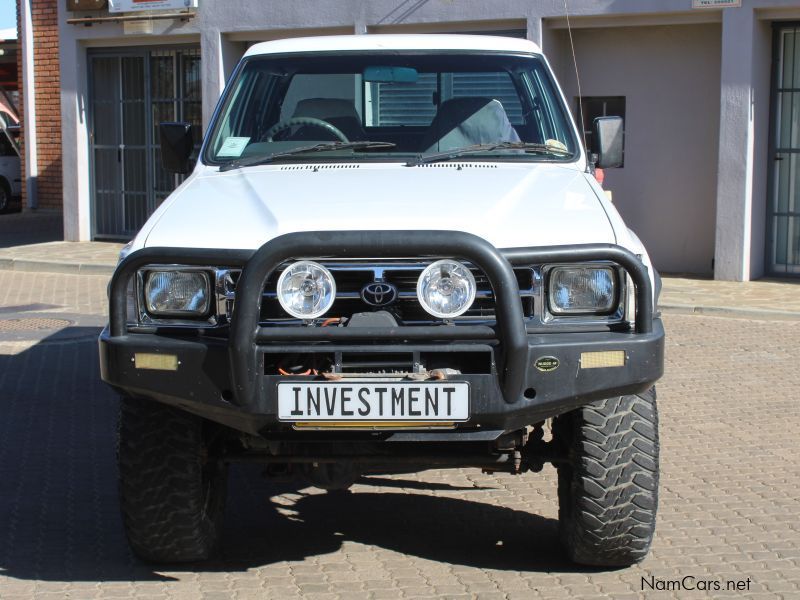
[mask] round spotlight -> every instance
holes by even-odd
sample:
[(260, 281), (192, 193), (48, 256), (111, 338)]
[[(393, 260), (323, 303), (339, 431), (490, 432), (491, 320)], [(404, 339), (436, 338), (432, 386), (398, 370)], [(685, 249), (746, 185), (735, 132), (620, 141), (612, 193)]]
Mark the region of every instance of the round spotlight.
[(306, 320), (320, 317), (329, 310), (334, 302), (336, 294), (335, 280), (329, 270), (322, 265), (311, 261), (299, 261), (286, 268), (279, 278), (277, 285), (277, 297), (284, 310), (293, 317)]
[(435, 262), (427, 267), (420, 276), (417, 285), (417, 296), (424, 309), (433, 316), (444, 319), (454, 318), (466, 312), (473, 303), (476, 293), (476, 283), (474, 277), (468, 268), (461, 263), (453, 260), (446, 259)]

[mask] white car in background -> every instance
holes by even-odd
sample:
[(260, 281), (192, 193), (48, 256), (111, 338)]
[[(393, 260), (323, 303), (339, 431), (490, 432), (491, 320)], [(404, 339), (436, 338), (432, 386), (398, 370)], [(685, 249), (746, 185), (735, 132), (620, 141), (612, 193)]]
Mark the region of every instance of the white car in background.
[(612, 116), (595, 121), (593, 156), (587, 153), (548, 64), (537, 46), (529, 41), (484, 36), (368, 35), (284, 40), (258, 44), (249, 49), (224, 92), (195, 165), (190, 167), (194, 139), (189, 123), (161, 124), (163, 166), (192, 175), (163, 203), (124, 252), (110, 285), (110, 324), (100, 337), (101, 377), (122, 395), (118, 453), (121, 503), (127, 535), (135, 554), (148, 561), (192, 561), (212, 555), (220, 536), (228, 464), (262, 462), (266, 474), (294, 474), (324, 489), (345, 489), (363, 475), (455, 467), (516, 474), (541, 471), (547, 462), (557, 467), (561, 541), (570, 558), (585, 565), (628, 566), (645, 558), (653, 538), (658, 494), (658, 438), (655, 383), (663, 373), (664, 329), (654, 307), (659, 280), (640, 241), (627, 227), (592, 175), (592, 167), (619, 167), (622, 155), (622, 120)]
[(21, 166), (19, 150), (16, 143), (8, 133), (4, 125), (0, 130), (0, 213), (7, 212), (13, 208), (18, 208), (18, 201), (21, 195)]
[(18, 114), (10, 96), (0, 87), (0, 214), (9, 211), (14, 205), (14, 201), (19, 199), (21, 195), (21, 165), (18, 141), (20, 128)]

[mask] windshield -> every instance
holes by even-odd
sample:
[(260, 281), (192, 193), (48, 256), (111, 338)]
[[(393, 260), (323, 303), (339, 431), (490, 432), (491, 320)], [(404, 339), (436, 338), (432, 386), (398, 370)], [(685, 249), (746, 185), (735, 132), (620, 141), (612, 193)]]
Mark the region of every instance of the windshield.
[(403, 160), (415, 165), (430, 160), (529, 160), (567, 161), (576, 159), (578, 147), (566, 112), (542, 59), (532, 55), (396, 53), (266, 56), (248, 58), (231, 85), (207, 143), (204, 155), (205, 162), (235, 168), (273, 161)]

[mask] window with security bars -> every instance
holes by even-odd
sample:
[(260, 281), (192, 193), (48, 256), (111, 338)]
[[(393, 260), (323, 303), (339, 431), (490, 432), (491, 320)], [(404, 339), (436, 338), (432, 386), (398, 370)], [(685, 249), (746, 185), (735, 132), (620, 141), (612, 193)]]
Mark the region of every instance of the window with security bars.
[(367, 84), (369, 89), (366, 96), (371, 104), (371, 111), (367, 112), (367, 126), (388, 127), (414, 126), (424, 127), (429, 125), (436, 114), (438, 105), (448, 99), (462, 97), (488, 97), (500, 101), (513, 125), (522, 125), (524, 121), (522, 107), (511, 76), (505, 72), (482, 72), (468, 73), (461, 72), (436, 74), (432, 73), (420, 73), (416, 83), (379, 83)]
[(100, 50), (90, 52), (90, 88), (89, 101), (93, 194), (94, 238), (130, 239), (157, 207), (180, 183), (184, 177), (168, 173), (161, 166), (159, 131), (159, 123), (163, 121), (187, 121), (192, 123), (195, 136), (195, 156), (201, 142), (202, 120), (200, 50), (197, 46), (171, 48)]
[(769, 274), (784, 276), (800, 276), (800, 24), (786, 23), (776, 27), (774, 34), (776, 38), (774, 47), (777, 54), (773, 69), (772, 88), (770, 159), (770, 188), (768, 209), (767, 242), (767, 270)]
[(150, 52), (150, 100), (152, 115), (152, 144), (150, 149), (154, 179), (154, 199), (156, 207), (187, 177), (166, 172), (161, 166), (160, 137), (159, 126), (161, 122), (176, 121), (191, 122), (194, 141), (194, 151), (190, 161), (193, 168), (202, 140), (202, 102), (201, 98), (200, 51), (194, 49), (178, 52), (170, 50)]
[(367, 111), (367, 126), (390, 127), (411, 126), (424, 127), (430, 124), (436, 113), (436, 96), (438, 89), (438, 78), (436, 73), (420, 73), (415, 83), (366, 83), (370, 92), (367, 96), (371, 111)]

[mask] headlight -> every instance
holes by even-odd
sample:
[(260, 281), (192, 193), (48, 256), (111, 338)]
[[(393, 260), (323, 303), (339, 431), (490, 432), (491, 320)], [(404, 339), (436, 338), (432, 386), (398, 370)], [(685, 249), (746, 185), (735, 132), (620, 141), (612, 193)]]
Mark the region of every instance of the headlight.
[(299, 319), (314, 319), (326, 313), (331, 307), (334, 301), (336, 293), (335, 281), (328, 269), (317, 263), (310, 261), (301, 261), (293, 264), (283, 271), (277, 283), (277, 297), (284, 310), (292, 316)]
[(476, 293), (476, 282), (470, 270), (462, 264), (453, 260), (440, 260), (430, 265), (422, 272), (417, 284), (417, 296), (424, 309), (430, 314), (436, 317), (445, 319), (459, 316), (468, 310), (474, 301)]
[(549, 273), (549, 304), (551, 312), (555, 314), (572, 314), (576, 313), (593, 314), (606, 314), (612, 312), (616, 307), (618, 300), (616, 275), (614, 269), (610, 267), (593, 267), (553, 267)]
[(147, 312), (154, 315), (167, 316), (204, 316), (209, 313), (210, 303), (210, 287), (208, 274), (201, 271), (178, 271), (174, 270), (164, 271), (153, 270), (145, 273), (144, 296)]

